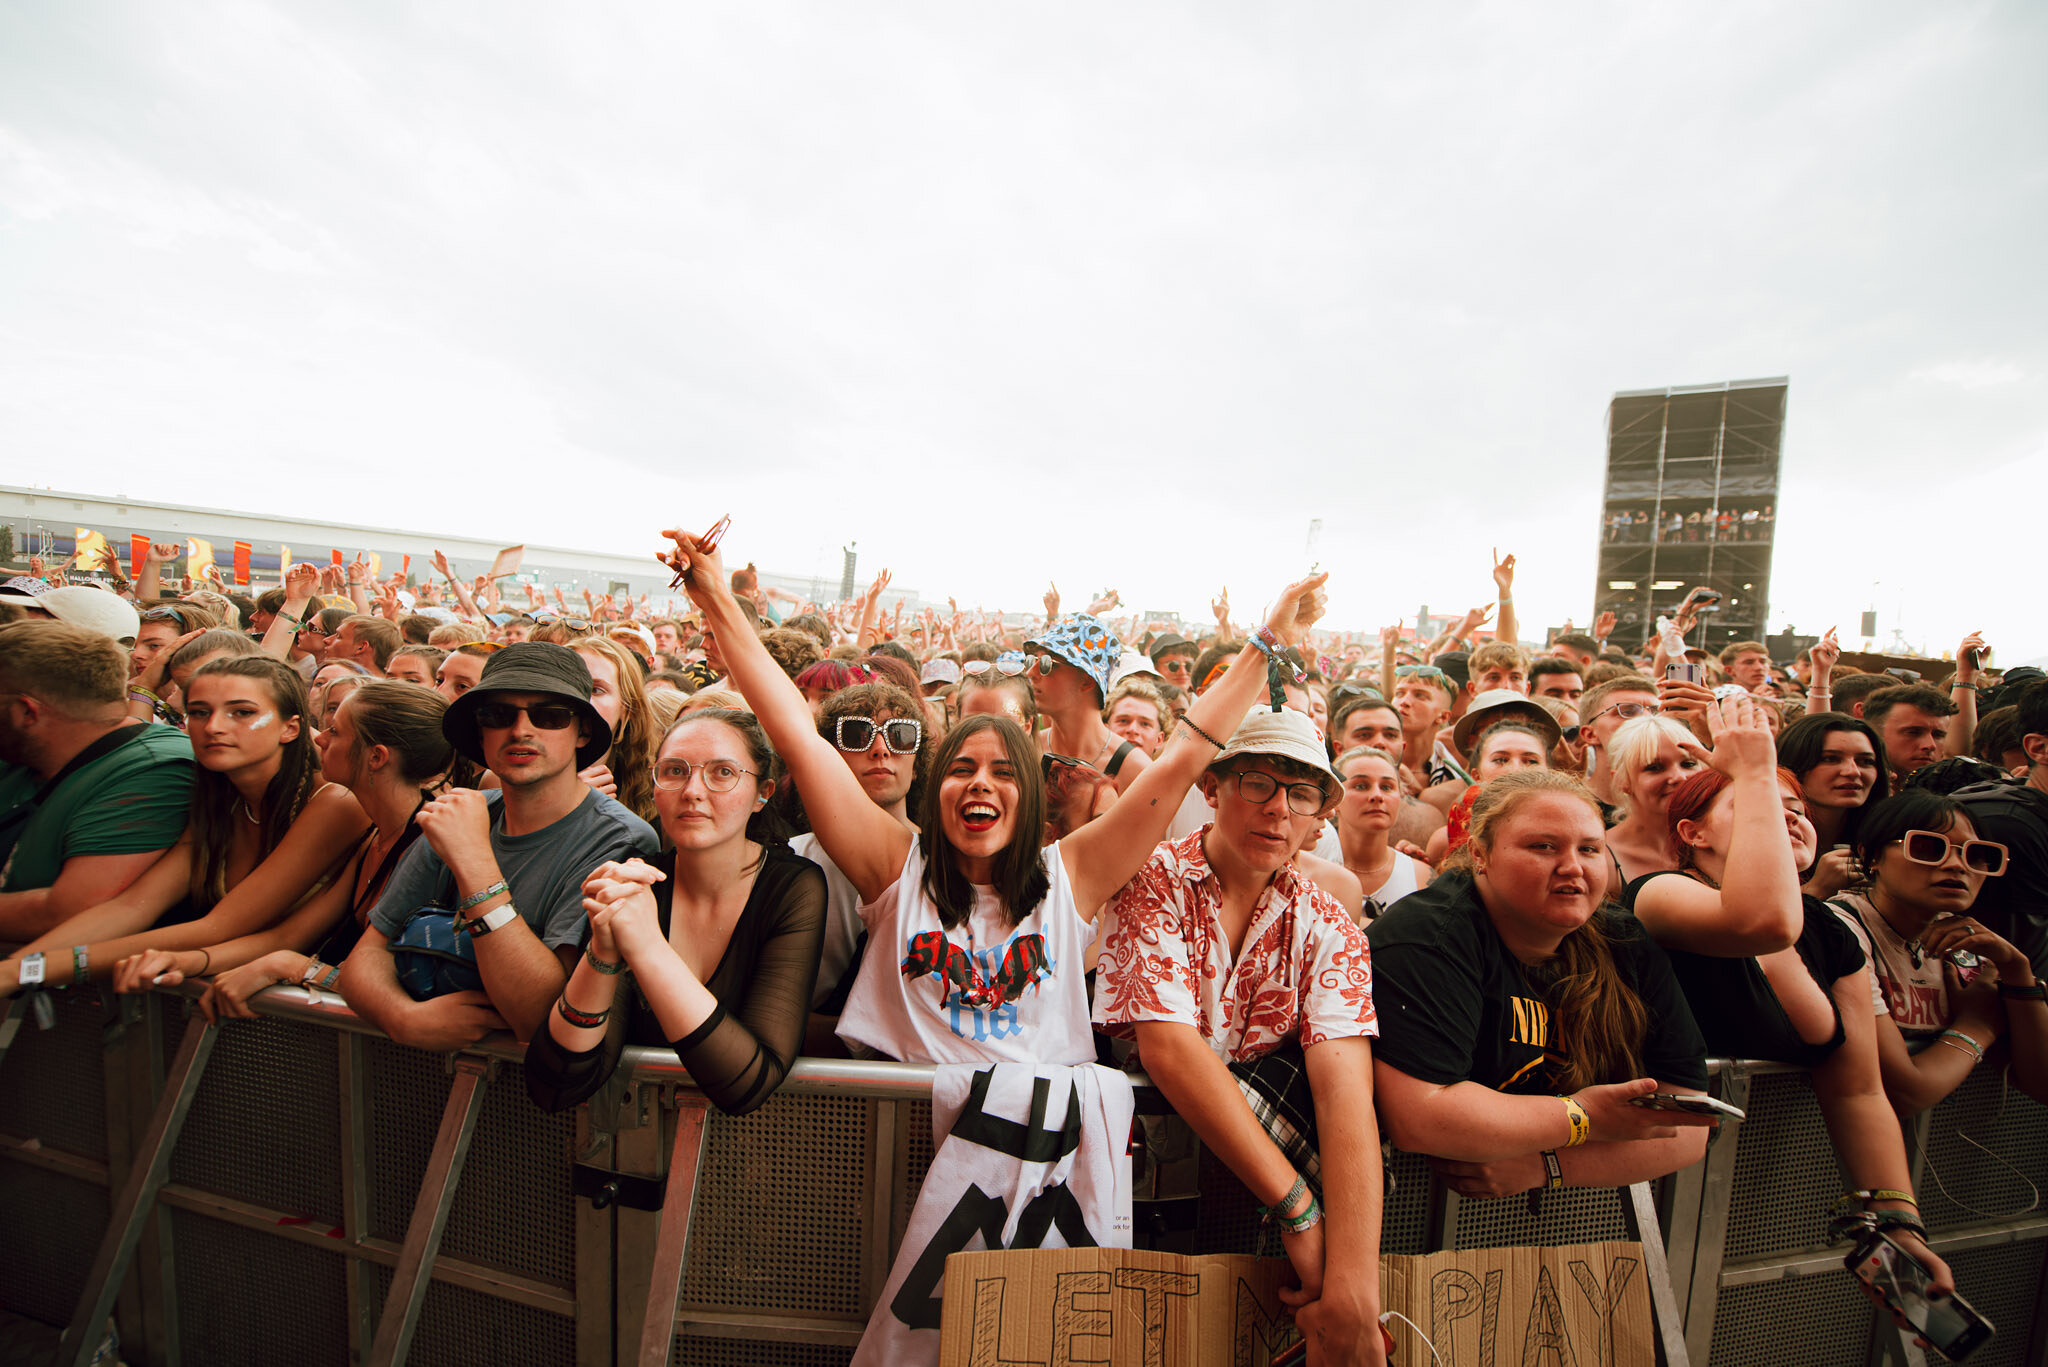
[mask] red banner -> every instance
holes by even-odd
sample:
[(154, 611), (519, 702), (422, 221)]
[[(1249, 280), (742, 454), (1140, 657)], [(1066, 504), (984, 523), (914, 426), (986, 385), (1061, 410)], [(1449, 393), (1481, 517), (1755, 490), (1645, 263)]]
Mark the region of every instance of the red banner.
[(148, 557), (151, 546), (151, 537), (137, 533), (130, 536), (129, 573), (131, 577), (139, 574)]
[(234, 581), (238, 586), (247, 586), (250, 582), (251, 543), (237, 539), (234, 543), (233, 559)]
[(338, 549), (331, 549), (331, 563), (336, 566), (341, 566), (346, 563), (342, 551)]

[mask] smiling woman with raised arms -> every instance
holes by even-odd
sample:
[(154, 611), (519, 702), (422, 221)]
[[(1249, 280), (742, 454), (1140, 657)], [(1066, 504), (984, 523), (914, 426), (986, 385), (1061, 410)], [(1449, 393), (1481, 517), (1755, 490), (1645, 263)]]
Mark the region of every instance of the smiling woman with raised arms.
[[(1079, 1065), (1095, 1058), (1084, 981), (1094, 913), (1142, 867), (1215, 749), (1202, 736), (1230, 736), (1263, 688), (1268, 657), (1259, 645), (1247, 644), (1227, 675), (1199, 699), (1177, 735), (1107, 814), (1040, 851), (1046, 798), (1031, 738), (1005, 717), (970, 717), (950, 732), (936, 754), (914, 833), (872, 803), (833, 746), (818, 734), (808, 702), (744, 623), (720, 561), (687, 533), (668, 532), (677, 549), (668, 562), (688, 574), (687, 591), (725, 647), (731, 678), (753, 708), (805, 800), (819, 844), (855, 886), (871, 945), (842, 1017), (840, 1033), (851, 1045), (904, 1061), (981, 1064), (1001, 1060)], [(1267, 627), (1282, 644), (1298, 643), (1321, 612), (1323, 575), (1289, 585), (1272, 611)]]

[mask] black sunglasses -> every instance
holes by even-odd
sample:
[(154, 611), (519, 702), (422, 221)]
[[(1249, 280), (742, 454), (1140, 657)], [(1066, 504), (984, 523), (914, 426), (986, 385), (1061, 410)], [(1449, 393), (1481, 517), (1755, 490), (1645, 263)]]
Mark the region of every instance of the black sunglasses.
[(535, 728), (542, 730), (559, 730), (568, 728), (576, 721), (576, 710), (567, 704), (557, 703), (516, 704), (499, 701), (479, 703), (474, 709), (474, 717), (478, 726), (485, 729), (505, 729), (513, 726), (519, 714), (523, 713)]

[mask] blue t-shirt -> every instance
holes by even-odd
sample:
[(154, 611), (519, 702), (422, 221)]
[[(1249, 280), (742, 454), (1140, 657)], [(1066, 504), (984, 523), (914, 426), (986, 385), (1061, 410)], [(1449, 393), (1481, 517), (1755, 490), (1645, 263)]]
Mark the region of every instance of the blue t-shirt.
[[(544, 829), (512, 837), (502, 832), (502, 791), (490, 790), (485, 795), (490, 808), (490, 838), (495, 858), (518, 914), (548, 948), (581, 945), (588, 920), (582, 906), (581, 886), (592, 871), (607, 861), (652, 857), (660, 848), (652, 827), (614, 799), (590, 790), (576, 808)], [(402, 859), (368, 919), (388, 939), (396, 940), (412, 917), (422, 909), (452, 910), (455, 899), (453, 876), (425, 838), (418, 840)]]

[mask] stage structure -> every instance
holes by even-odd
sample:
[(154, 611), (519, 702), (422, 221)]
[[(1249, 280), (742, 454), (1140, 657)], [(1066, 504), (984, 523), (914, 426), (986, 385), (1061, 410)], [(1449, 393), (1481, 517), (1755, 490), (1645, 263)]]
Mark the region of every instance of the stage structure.
[(1633, 651), (1654, 632), (1656, 616), (1673, 612), (1691, 588), (1705, 586), (1721, 593), (1719, 608), (1690, 639), (1714, 653), (1730, 641), (1761, 639), (1768, 623), (1771, 555), (1789, 380), (1782, 377), (1715, 384), (1617, 392), (1608, 407), (1607, 458), (1594, 612), (1615, 612), (1614, 644)]

